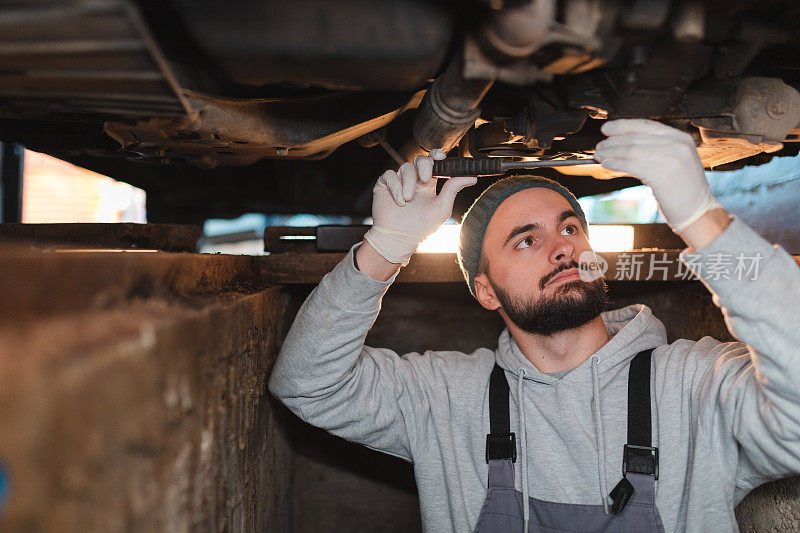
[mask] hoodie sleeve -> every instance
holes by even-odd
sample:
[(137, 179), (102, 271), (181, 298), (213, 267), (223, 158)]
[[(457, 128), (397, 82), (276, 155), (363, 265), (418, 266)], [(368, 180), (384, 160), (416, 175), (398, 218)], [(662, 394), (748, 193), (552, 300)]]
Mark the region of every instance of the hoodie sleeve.
[(351, 441), (411, 461), (417, 427), (429, 412), (429, 403), (421, 374), (430, 359), (415, 352), (401, 357), (392, 350), (364, 346), (365, 338), (379, 314), (382, 297), (396, 277), (397, 273), (383, 283), (354, 268), (354, 254), (361, 242), (352, 247), (339, 264), (320, 281), (301, 306), (283, 343), (268, 382), (269, 391), (304, 421)]
[(741, 491), (747, 491), (765, 482), (800, 472), (800, 306), (800, 269), (795, 259), (779, 246), (770, 244), (734, 215), (728, 227), (711, 243), (694, 253), (684, 250), (679, 257), (712, 293), (714, 303), (721, 309), (728, 329), (740, 342), (726, 343), (710, 342), (710, 337), (697, 342), (708, 347), (708, 363), (696, 383), (700, 404), (699, 430), (710, 433), (711, 445), (724, 471)]

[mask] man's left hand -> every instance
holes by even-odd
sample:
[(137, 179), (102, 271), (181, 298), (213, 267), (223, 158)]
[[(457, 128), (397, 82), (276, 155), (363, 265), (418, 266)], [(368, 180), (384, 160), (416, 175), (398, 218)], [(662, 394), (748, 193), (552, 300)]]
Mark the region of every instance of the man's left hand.
[(722, 207), (712, 195), (693, 139), (689, 134), (652, 120), (642, 119), (619, 119), (604, 123), (600, 131), (609, 137), (597, 144), (594, 158), (606, 169), (628, 173), (640, 179), (643, 183), (651, 188), (663, 215), (675, 232), (679, 233), (710, 210)]

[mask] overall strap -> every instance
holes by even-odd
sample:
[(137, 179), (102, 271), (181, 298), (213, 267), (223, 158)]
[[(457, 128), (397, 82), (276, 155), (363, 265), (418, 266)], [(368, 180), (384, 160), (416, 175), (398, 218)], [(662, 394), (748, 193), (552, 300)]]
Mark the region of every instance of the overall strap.
[(486, 448), (486, 463), (493, 459), (511, 459), (514, 463), (516, 460), (516, 447), (515, 434), (510, 431), (509, 390), (509, 385), (502, 368), (495, 363), (490, 379), (489, 396), (490, 431), (487, 435)]
[(652, 421), (650, 388), (652, 349), (639, 352), (630, 363), (628, 383), (628, 403), (627, 442), (624, 446), (622, 472), (623, 478), (612, 491), (610, 496), (614, 502), (611, 511), (617, 515), (621, 512), (633, 494), (634, 489), (627, 477), (629, 473), (648, 475), (653, 475), (652, 480), (658, 480), (658, 448), (652, 446)]
[(628, 384), (628, 401), (627, 442), (629, 446), (651, 447), (652, 434), (651, 407), (650, 387), (652, 349), (641, 352), (634, 357), (630, 364)]
[(515, 434), (510, 431), (509, 386), (503, 369), (495, 363), (490, 379), (489, 394), (490, 432), (486, 438), (486, 460), (489, 466), (488, 481), (489, 487), (514, 488), (514, 471), (512, 463), (516, 461), (516, 441)]

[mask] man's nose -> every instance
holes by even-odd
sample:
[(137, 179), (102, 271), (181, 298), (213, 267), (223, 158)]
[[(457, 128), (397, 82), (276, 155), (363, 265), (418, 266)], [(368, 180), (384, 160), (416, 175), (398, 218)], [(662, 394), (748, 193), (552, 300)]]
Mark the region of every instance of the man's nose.
[(551, 256), (551, 262), (556, 263), (572, 260), (574, 253), (574, 246), (571, 241), (560, 234), (557, 234), (555, 242), (554, 240)]

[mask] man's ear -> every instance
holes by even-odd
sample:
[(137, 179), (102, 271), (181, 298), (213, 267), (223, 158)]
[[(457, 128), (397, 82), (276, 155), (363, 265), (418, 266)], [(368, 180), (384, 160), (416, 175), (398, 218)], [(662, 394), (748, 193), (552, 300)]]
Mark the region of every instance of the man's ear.
[(477, 299), (483, 307), (489, 310), (495, 310), (502, 305), (501, 304), (494, 291), (487, 276), (483, 272), (474, 278), (474, 282)]

